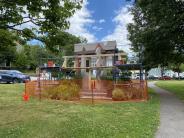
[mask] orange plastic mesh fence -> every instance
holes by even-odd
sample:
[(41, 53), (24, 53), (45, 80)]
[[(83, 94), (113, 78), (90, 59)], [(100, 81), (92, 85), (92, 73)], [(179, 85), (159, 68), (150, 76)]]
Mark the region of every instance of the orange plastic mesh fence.
[(113, 85), (116, 86), (113, 88), (118, 88), (122, 90), (123, 90), (127, 97), (126, 96), (127, 100), (136, 99), (143, 100), (147, 100), (148, 98), (148, 92), (147, 85), (147, 81), (133, 80), (130, 82), (119, 82)]
[[(44, 98), (44, 93), (49, 91), (51, 92), (55, 90), (56, 87), (60, 91), (59, 86), (63, 88), (60, 90), (66, 90), (75, 89), (76, 84), (79, 92), (79, 99), (91, 99), (92, 97), (95, 99), (105, 99), (105, 100), (109, 99), (109, 100), (113, 98), (112, 96), (113, 90), (117, 89), (121, 89), (126, 95), (126, 98), (123, 100), (147, 100), (148, 98), (147, 82), (146, 81), (134, 80), (129, 81), (125, 82), (126, 81), (121, 81), (115, 82), (111, 80), (92, 80), (78, 79), (74, 80), (48, 80), (32, 81), (25, 83), (25, 89), (26, 93), (32, 96), (43, 96)], [(66, 88), (65, 87), (66, 83), (68, 84)]]

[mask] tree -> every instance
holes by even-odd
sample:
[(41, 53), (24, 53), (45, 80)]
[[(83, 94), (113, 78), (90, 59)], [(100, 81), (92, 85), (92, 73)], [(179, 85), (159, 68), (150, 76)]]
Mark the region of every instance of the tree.
[[(50, 57), (51, 59), (53, 58), (57, 58), (58, 60), (59, 56), (56, 55), (45, 47), (41, 47), (37, 45), (34, 46), (30, 46), (31, 50), (30, 58), (31, 60), (30, 64), (31, 68), (35, 69), (37, 67), (40, 65), (44, 65), (42, 64), (47, 63), (47, 61)], [(59, 61), (57, 60), (57, 62), (61, 62)]]
[[(9, 32), (11, 31), (13, 34), (17, 34), (14, 36), (20, 36), (25, 40), (29, 40), (34, 39), (43, 40), (39, 37), (37, 36), (43, 35), (41, 36), (46, 36), (49, 34), (55, 35), (53, 34), (58, 31), (56, 30), (60, 30), (62, 31), (68, 28), (69, 28), (69, 24), (70, 24), (68, 19), (74, 14), (76, 10), (80, 9), (81, 7), (82, 0), (0, 0), (0, 39), (1, 43), (0, 48), (0, 54), (2, 58), (4, 55), (6, 55), (6, 58), (10, 58), (7, 60), (13, 60), (16, 56), (15, 57), (15, 52), (16, 48), (11, 46), (15, 46), (17, 45), (13, 42), (18, 42), (18, 43), (22, 41), (22, 39), (18, 38), (18, 40), (15, 40), (13, 35)], [(23, 65), (21, 60), (22, 57), (28, 57), (31, 63), (30, 55), (25, 54), (21, 56), (22, 53), (17, 54), (17, 56), (18, 60), (19, 59), (16, 63), (19, 67), (19, 65)], [(20, 25), (23, 25), (27, 23), (30, 23), (34, 25), (34, 26), (30, 28), (25, 26), (26, 27), (20, 27)], [(1, 58), (0, 63), (6, 59)], [(27, 59), (23, 59), (26, 61), (27, 63)], [(7, 55), (12, 55), (8, 57)], [(24, 42), (25, 45), (25, 41)]]
[[(47, 59), (52, 58), (60, 58), (54, 54), (50, 51), (48, 50), (44, 47), (43, 47), (36, 45), (30, 45), (32, 46), (25, 44), (27, 45), (22, 45), (22, 50), (18, 52), (17, 50), (16, 55), (16, 59), (14, 63), (14, 67), (21, 69), (28, 69), (33, 70), (40, 65), (44, 63), (47, 63)], [(44, 61), (42, 60), (45, 59)]]
[(160, 65), (162, 67), (166, 66), (175, 60), (178, 64), (180, 58), (175, 58), (174, 60), (175, 55), (184, 55), (184, 28), (183, 24), (184, 18), (184, 2), (182, 1), (166, 0), (168, 1), (162, 0), (138, 0), (134, 6), (131, 11), (132, 11), (134, 23), (128, 25), (129, 37), (130, 41), (132, 42), (132, 46), (134, 51), (142, 54), (143, 60), (142, 60), (146, 68), (148, 69), (152, 67)]
[(45, 42), (46, 47), (53, 52), (58, 55), (59, 53), (63, 53), (65, 55), (73, 55), (74, 53), (73, 54), (74, 48), (74, 44), (79, 43), (83, 42), (81, 41), (87, 41), (84, 38), (82, 39), (71, 34), (66, 32), (60, 31), (55, 32), (54, 34), (50, 33), (46, 36), (42, 38), (42, 41)]
[(20, 68), (21, 69), (27, 69), (29, 65), (27, 58), (28, 58), (26, 54), (23, 52), (21, 52), (17, 54), (16, 57), (15, 63), (14, 63), (16, 67)]
[(184, 64), (181, 64), (180, 68), (183, 73), (184, 71)]
[[(16, 50), (16, 57), (15, 64), (14, 62), (15, 67), (22, 69), (34, 69), (40, 65), (43, 65), (43, 63), (47, 63), (47, 60), (53, 58), (53, 59), (56, 64), (60, 64), (62, 60), (61, 57), (64, 55), (73, 55), (74, 48), (74, 44), (76, 43), (80, 43), (81, 42), (81, 38), (77, 37), (66, 32), (58, 31), (56, 31), (58, 32), (51, 35), (51, 33), (49, 33), (47, 34), (49, 35), (40, 37), (44, 43), (45, 45), (41, 47), (42, 46), (34, 45), (36, 46), (31, 46), (27, 44), (23, 43), (22, 44), (19, 49), (21, 50)], [(85, 40), (84, 38), (83, 41)]]
[[(82, 3), (82, 0), (1, 0), (0, 3), (0, 29), (7, 29), (14, 30), (18, 31), (19, 35), (23, 35), (25, 38), (29, 38), (30, 39), (34, 37), (36, 37), (33, 32), (41, 33), (44, 34), (49, 32), (53, 32), (55, 30), (64, 30), (68, 28), (69, 26), (69, 22), (67, 19), (73, 15), (76, 10), (81, 8), (80, 4)], [(21, 29), (17, 27), (26, 23), (30, 23), (34, 24), (35, 27), (31, 29), (26, 28), (22, 29)]]
[(182, 54), (182, 53), (180, 50), (174, 53), (173, 54), (171, 64), (170, 66), (171, 68), (172, 69), (176, 72), (178, 73), (178, 77), (180, 78), (180, 72), (182, 72), (182, 63), (184, 63), (184, 54)]
[(0, 64), (7, 62), (6, 63), (6, 64), (10, 64), (10, 62), (12, 62), (15, 58), (16, 45), (16, 41), (18, 40), (17, 36), (16, 36), (12, 33), (6, 30), (0, 29)]

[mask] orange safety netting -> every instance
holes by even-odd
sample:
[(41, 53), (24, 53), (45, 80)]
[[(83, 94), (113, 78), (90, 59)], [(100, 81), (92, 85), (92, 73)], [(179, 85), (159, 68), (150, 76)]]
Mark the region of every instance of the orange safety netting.
[(66, 83), (66, 81), (69, 85), (64, 89), (73, 89), (76, 84), (79, 92), (79, 94), (78, 98), (81, 99), (92, 99), (90, 98), (99, 99), (112, 100), (113, 90), (117, 89), (121, 89), (126, 95), (126, 98), (123, 100), (148, 100), (148, 96), (147, 81), (134, 80), (128, 81), (121, 81), (115, 82), (111, 80), (95, 80), (75, 79), (69, 80), (70, 79), (66, 80), (48, 80), (32, 81), (25, 83), (25, 91), (27, 95), (33, 96), (44, 97), (45, 92), (50, 92), (54, 91), (56, 87), (60, 86), (61, 87), (63, 91)]

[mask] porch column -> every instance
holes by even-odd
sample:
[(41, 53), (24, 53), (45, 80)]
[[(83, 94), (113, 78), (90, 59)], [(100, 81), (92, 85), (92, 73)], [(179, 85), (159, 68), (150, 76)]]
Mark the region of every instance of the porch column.
[(74, 68), (80, 67), (79, 66), (79, 58), (75, 58), (74, 64)]
[[(86, 58), (83, 56), (81, 56), (81, 68), (85, 68), (86, 66)], [(81, 72), (82, 74), (86, 72), (84, 71), (87, 69), (81, 69)]]
[(67, 57), (64, 57), (64, 61), (62, 67), (65, 68), (67, 67), (67, 59), (68, 61)]
[(81, 57), (81, 68), (85, 68), (86, 66), (86, 58), (82, 56)]
[(121, 55), (118, 54), (118, 60), (122, 60)]

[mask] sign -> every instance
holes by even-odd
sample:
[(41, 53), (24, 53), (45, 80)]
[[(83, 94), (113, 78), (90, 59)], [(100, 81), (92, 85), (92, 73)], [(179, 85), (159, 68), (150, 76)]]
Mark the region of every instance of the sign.
[(48, 61), (47, 66), (49, 67), (53, 67), (54, 65), (53, 61)]
[(117, 62), (116, 60), (116, 65), (120, 65), (125, 63), (124, 62), (123, 60), (118, 60)]

